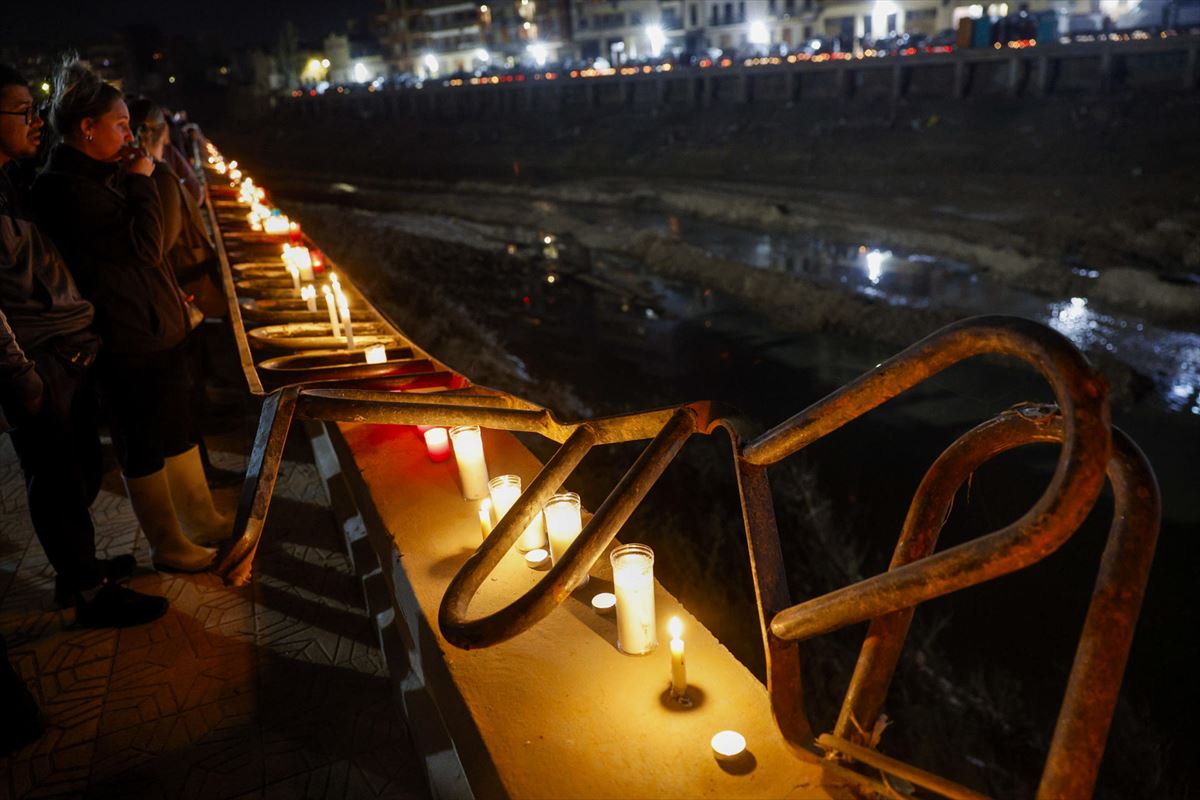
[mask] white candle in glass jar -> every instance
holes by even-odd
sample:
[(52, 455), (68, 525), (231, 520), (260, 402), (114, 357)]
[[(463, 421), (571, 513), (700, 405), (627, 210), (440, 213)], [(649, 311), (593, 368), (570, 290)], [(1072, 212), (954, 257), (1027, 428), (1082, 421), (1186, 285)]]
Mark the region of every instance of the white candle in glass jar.
[(328, 311), (331, 328), (331, 335), (334, 337), (340, 337), (341, 333), (337, 310), (333, 294), (329, 285), (324, 285), (322, 288)]
[(521, 477), (514, 475), (502, 475), (490, 479), (488, 483), (491, 502), (490, 510), (491, 510), (493, 526), (497, 524), (515, 503), (521, 492)]
[(440, 462), (448, 460), (450, 453), (450, 446), (445, 428), (432, 428), (424, 433), (424, 437), (426, 444), (428, 456), (433, 462)]
[(370, 364), (381, 364), (387, 361), (386, 347), (383, 345), (375, 345), (365, 349), (364, 351), (366, 362)]
[(544, 507), (545, 523), (550, 552), (553, 560), (556, 564), (561, 560), (570, 544), (578, 537), (582, 529), (580, 496), (573, 492), (564, 492), (553, 495)]
[(638, 655), (651, 652), (657, 645), (657, 637), (653, 571), (654, 555), (650, 547), (640, 544), (627, 544), (614, 549), (609, 557), (612, 565), (618, 632), (618, 648), (624, 653)]
[(456, 426), (449, 431), (459, 472), (464, 499), (478, 500), (489, 496), (489, 479), (479, 426)]
[[(503, 475), (488, 481), (492, 501), (493, 517), (496, 524), (505, 516), (520, 496), (522, 487), (521, 478), (516, 475)], [(546, 547), (543, 515), (539, 512), (522, 533), (517, 542), (517, 547), (522, 553)]]

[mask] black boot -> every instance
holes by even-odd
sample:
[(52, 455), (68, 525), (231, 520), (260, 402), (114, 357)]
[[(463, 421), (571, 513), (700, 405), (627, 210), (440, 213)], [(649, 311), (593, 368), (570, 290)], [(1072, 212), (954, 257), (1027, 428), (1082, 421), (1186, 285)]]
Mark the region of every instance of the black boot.
[[(110, 559), (98, 559), (97, 563), (101, 577), (111, 582), (117, 583), (122, 582), (130, 578), (136, 566), (136, 558), (131, 554), (124, 554)], [(58, 608), (67, 608), (75, 603), (75, 591), (63, 584), (60, 576), (56, 576), (54, 595), (54, 602)]]
[(112, 627), (117, 628), (136, 626), (151, 622), (165, 615), (169, 604), (164, 597), (142, 594), (106, 579), (89, 599), (82, 594), (76, 597), (76, 622), (83, 627), (96, 628)]

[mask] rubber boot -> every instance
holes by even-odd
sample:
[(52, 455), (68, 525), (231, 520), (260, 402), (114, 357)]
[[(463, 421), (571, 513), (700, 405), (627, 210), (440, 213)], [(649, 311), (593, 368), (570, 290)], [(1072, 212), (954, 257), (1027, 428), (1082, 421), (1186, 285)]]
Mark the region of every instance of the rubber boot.
[(231, 537), (234, 521), (233, 517), (221, 514), (214, 506), (212, 496), (206, 479), (198, 445), (182, 453), (165, 459), (165, 469), (172, 499), (182, 530), (196, 544), (207, 544), (227, 540)]
[(207, 569), (215, 559), (216, 553), (214, 549), (199, 546), (190, 541), (182, 532), (172, 500), (165, 469), (140, 478), (130, 478), (123, 476), (127, 491), (139, 523), (149, 542), (152, 561), (155, 567), (185, 572), (198, 572)]

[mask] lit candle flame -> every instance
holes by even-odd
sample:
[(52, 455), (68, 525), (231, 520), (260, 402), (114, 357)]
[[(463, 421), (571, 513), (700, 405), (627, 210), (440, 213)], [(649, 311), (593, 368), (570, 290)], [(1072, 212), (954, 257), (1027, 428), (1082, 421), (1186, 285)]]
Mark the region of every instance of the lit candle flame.
[(672, 617), (668, 623), (668, 629), (671, 639), (680, 639), (682, 632), (682, 621), (677, 617)]

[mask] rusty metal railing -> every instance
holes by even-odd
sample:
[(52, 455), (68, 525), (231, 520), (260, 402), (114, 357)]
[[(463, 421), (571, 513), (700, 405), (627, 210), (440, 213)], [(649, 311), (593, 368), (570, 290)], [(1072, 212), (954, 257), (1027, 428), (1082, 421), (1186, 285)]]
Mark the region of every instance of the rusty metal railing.
[[(1130, 440), (1109, 426), (1106, 383), (1066, 338), (1042, 325), (1010, 317), (977, 317), (942, 329), (767, 432), (751, 437), (751, 426), (730, 409), (707, 402), (599, 419), (563, 422), (548, 410), (508, 394), (478, 386), (418, 395), (387, 391), (405, 386), (403, 377), (370, 381), (373, 388), (357, 388), (336, 382), (290, 386), (266, 396), (238, 510), (235, 541), (223, 552), (218, 571), (231, 583), (246, 582), (263, 531), (286, 436), (293, 420), (442, 425), (472, 424), (500, 430), (536, 433), (561, 444), (519, 499), (450, 582), (439, 607), (438, 624), (444, 639), (459, 648), (489, 647), (519, 634), (545, 617), (577, 587), (691, 436), (725, 430), (730, 442), (754, 584), (772, 708), (778, 728), (800, 758), (816, 760), (874, 792), (887, 795), (892, 775), (948, 797), (979, 797), (978, 793), (880, 754), (855, 734), (879, 715), (916, 605), (1024, 568), (1051, 554), (1076, 531), (1094, 504), (1108, 474), (1117, 502), (1117, 511), (1039, 791), (1039, 798), (1084, 798), (1092, 792), (1158, 530), (1158, 495), (1152, 471)], [(1025, 407), (1009, 411), (962, 436), (936, 461), (917, 490), (888, 571), (796, 605), (788, 590), (768, 473), (769, 468), (910, 388), (965, 359), (993, 353), (1018, 358), (1041, 374), (1054, 392), (1056, 407)], [(648, 443), (566, 552), (534, 586), (501, 609), (478, 619), (468, 616), (472, 597), (550, 496), (562, 486), (593, 447), (640, 440)], [(938, 553), (934, 547), (955, 493), (967, 475), (995, 454), (1033, 442), (1062, 443), (1054, 475), (1035, 505), (1013, 524)], [(815, 736), (802, 701), (799, 642), (865, 620), (872, 624), (833, 732)]]

